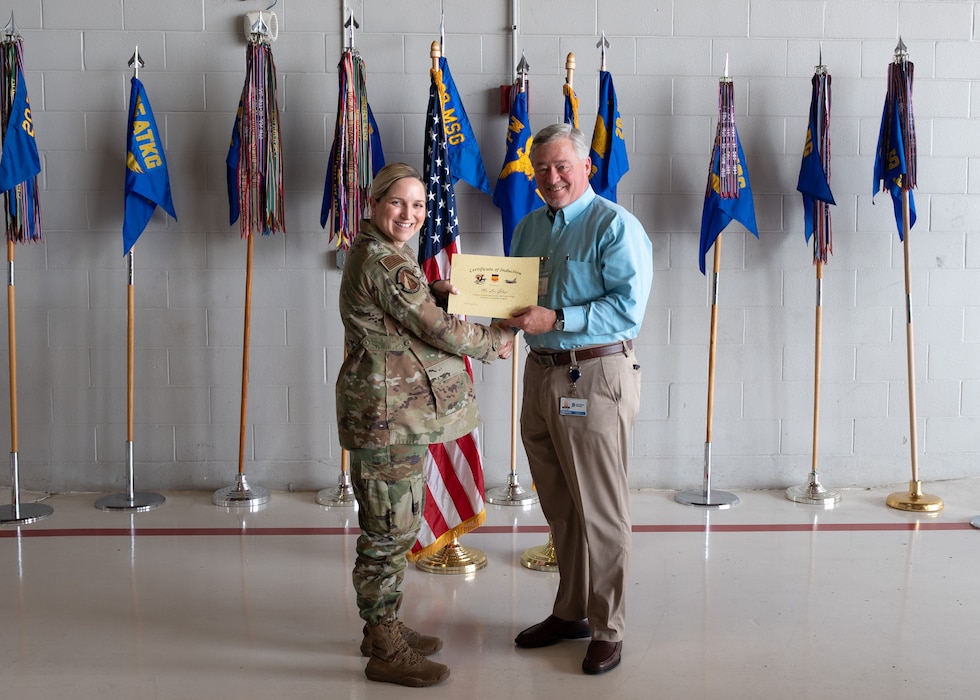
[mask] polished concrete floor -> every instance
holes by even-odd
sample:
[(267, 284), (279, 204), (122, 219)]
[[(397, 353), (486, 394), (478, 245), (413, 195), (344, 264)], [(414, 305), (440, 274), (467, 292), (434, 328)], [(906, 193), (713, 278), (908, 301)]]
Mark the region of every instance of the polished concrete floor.
[[(924, 483), (925, 492), (941, 497), (946, 507), (936, 515), (899, 511), (884, 504), (888, 492), (908, 490), (907, 482), (891, 488), (843, 490), (840, 504), (831, 509), (793, 503), (780, 491), (741, 492), (738, 506), (722, 510), (677, 504), (673, 492), (634, 492), (630, 619), (622, 666), (602, 676), (584, 676), (579, 668), (587, 643), (575, 640), (535, 651), (514, 648), (514, 634), (549, 614), (558, 575), (521, 567), (522, 552), (548, 542), (540, 507), (488, 506), (488, 525), (461, 538), (460, 545), (484, 552), (489, 564), (475, 573), (439, 574), (409, 569), (402, 618), (418, 629), (443, 636), (447, 646), (435, 657), (453, 669), (446, 683), (424, 690), (366, 681), (358, 648), (361, 628), (350, 583), (357, 518), (353, 507), (320, 507), (313, 493), (276, 493), (261, 511), (213, 506), (208, 493), (165, 493), (166, 503), (148, 512), (107, 512), (93, 507), (100, 494), (46, 496), (54, 513), (34, 523), (0, 525), (0, 684), (4, 700), (153, 698), (162, 700), (353, 698), (512, 698), (831, 699), (972, 698), (980, 694), (977, 629), (980, 622), (980, 531), (969, 524), (980, 511), (980, 480)], [(37, 496), (21, 493), (22, 504)]]

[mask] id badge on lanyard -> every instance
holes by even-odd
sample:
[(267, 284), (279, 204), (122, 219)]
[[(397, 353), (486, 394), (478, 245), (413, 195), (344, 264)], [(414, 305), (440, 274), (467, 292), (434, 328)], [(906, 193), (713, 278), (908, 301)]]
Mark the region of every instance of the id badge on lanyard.
[(563, 416), (573, 416), (586, 417), (588, 413), (588, 400), (577, 396), (577, 381), (581, 378), (582, 374), (580, 369), (573, 356), (572, 363), (569, 368), (568, 372), (568, 376), (570, 383), (568, 395), (560, 396), (559, 410), (559, 414)]

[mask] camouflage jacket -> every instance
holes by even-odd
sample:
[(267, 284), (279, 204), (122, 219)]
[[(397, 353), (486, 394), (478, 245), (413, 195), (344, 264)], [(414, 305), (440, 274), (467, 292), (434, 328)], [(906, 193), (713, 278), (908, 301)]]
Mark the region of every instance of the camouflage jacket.
[(335, 387), (340, 444), (347, 449), (381, 447), (393, 444), (428, 444), (451, 441), (473, 430), (480, 421), (474, 391), (462, 355), (485, 361), (496, 359), (501, 339), (500, 329), (467, 322), (444, 311), (434, 298), (409, 246), (398, 248), (369, 221), (362, 221), (360, 232), (349, 250), (341, 282), (339, 306), (345, 329), (346, 356)]

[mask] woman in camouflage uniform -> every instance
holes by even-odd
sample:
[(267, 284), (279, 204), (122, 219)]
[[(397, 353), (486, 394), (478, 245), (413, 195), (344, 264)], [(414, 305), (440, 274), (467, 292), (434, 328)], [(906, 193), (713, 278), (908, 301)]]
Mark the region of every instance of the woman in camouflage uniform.
[(370, 657), (365, 670), (368, 679), (411, 686), (428, 686), (449, 676), (449, 668), (423, 657), (441, 649), (442, 640), (412, 631), (397, 618), (408, 554), (420, 531), (425, 489), (424, 459), (430, 443), (450, 442), (474, 430), (480, 418), (463, 354), (485, 362), (509, 357), (514, 343), (511, 330), (467, 322), (447, 313), (436, 300), (454, 291), (448, 280), (427, 285), (411, 248), (405, 245), (421, 228), (426, 216), (426, 190), (417, 171), (404, 163), (391, 163), (374, 177), (370, 201), (373, 215), (362, 223), (344, 264), (339, 306), (345, 329), (346, 358), (337, 380), (336, 395), (340, 443), (350, 453), (351, 480), (357, 501), (360, 531), (353, 579), (360, 616), (366, 621), (361, 652)]

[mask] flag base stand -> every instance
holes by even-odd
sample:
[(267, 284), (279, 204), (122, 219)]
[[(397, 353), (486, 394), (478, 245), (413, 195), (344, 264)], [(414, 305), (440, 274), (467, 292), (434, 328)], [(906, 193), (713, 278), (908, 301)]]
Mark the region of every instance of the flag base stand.
[(249, 487), (245, 474), (239, 474), (234, 485), (215, 491), (212, 496), (212, 501), (214, 505), (226, 507), (239, 507), (256, 508), (267, 503), (271, 497), (269, 491), (261, 487)]
[(356, 505), (356, 501), (352, 487), (349, 473), (345, 471), (340, 474), (337, 488), (331, 489), (323, 489), (317, 492), (315, 499), (318, 504), (326, 506), (343, 506), (347, 507)]
[(920, 512), (936, 512), (945, 507), (941, 497), (923, 494), (921, 481), (913, 480), (909, 483), (909, 492), (894, 492), (886, 498), (886, 504), (890, 507), (901, 510)]
[(421, 560), (416, 563), (417, 568), (428, 573), (443, 574), (470, 574), (485, 567), (488, 562), (486, 555), (479, 549), (462, 547), (459, 543), (458, 538), (454, 538), (452, 542), (436, 553), (427, 558)]
[(20, 495), (19, 470), (18, 452), (10, 452), (11, 476), (11, 504), (0, 506), (0, 524), (30, 524), (53, 514), (53, 508), (46, 504), (34, 503), (22, 505)]
[(506, 486), (500, 487), (487, 491), (485, 497), (485, 502), (495, 505), (531, 505), (537, 503), (539, 499), (536, 493), (524, 489), (519, 483), (518, 477), (516, 473), (512, 472), (508, 475), (508, 482)]
[(159, 494), (147, 492), (135, 492), (131, 495), (127, 493), (120, 493), (104, 496), (96, 501), (95, 507), (104, 511), (125, 511), (144, 512), (153, 509), (165, 503), (165, 497)]
[(121, 511), (144, 512), (155, 508), (165, 503), (165, 497), (156, 493), (142, 492), (136, 492), (134, 488), (134, 474), (133, 441), (127, 441), (127, 466), (128, 472), (126, 493), (120, 493), (104, 496), (96, 501), (95, 507), (104, 511)]
[(53, 508), (45, 504), (32, 503), (30, 504), (15, 504), (0, 506), (0, 524), (29, 524), (45, 518), (53, 513)]
[(558, 562), (551, 532), (549, 532), (548, 542), (544, 545), (532, 547), (524, 551), (521, 558), (521, 565), (531, 570), (553, 573), (558, 571)]
[(787, 499), (798, 503), (821, 506), (825, 508), (833, 508), (841, 499), (841, 492), (827, 489), (820, 484), (818, 476), (815, 472), (811, 472), (808, 484), (787, 488), (785, 493)]
[(699, 506), (714, 509), (726, 509), (738, 505), (740, 501), (738, 497), (730, 492), (713, 490), (711, 486), (711, 442), (705, 442), (703, 490), (693, 489), (679, 492), (675, 496), (675, 501), (684, 505), (693, 506)]
[(675, 501), (684, 505), (693, 506), (699, 506), (714, 509), (725, 509), (730, 508), (739, 504), (740, 500), (737, 496), (729, 492), (713, 490), (708, 491), (688, 490), (680, 492), (675, 495)]

